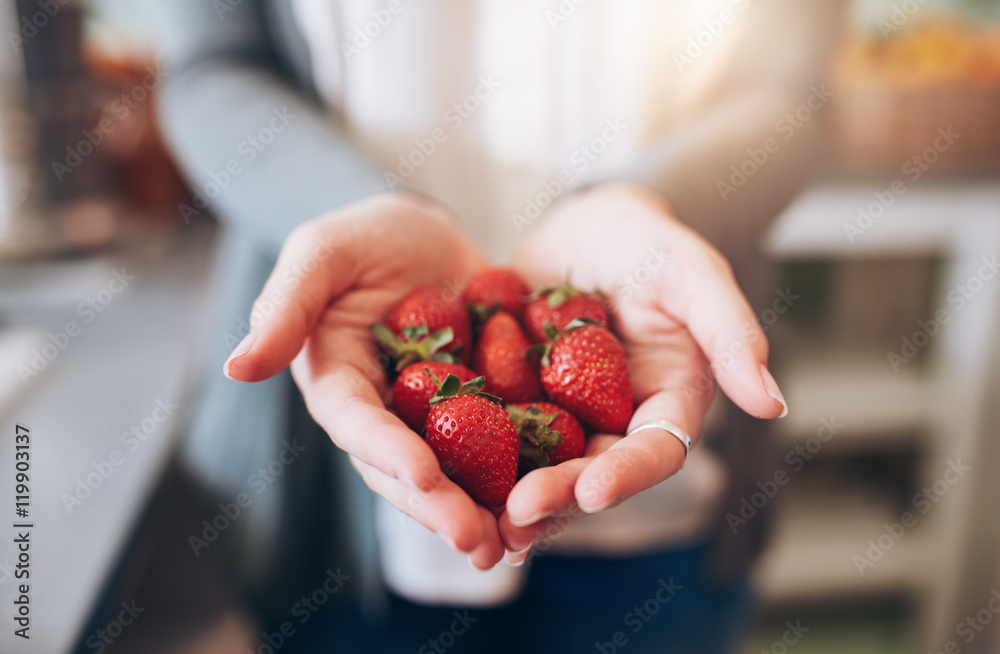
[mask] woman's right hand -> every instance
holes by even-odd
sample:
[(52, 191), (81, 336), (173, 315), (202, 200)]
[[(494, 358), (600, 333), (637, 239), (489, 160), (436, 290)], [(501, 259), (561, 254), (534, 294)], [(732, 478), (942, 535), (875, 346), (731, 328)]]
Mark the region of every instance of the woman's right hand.
[(464, 236), (445, 209), (421, 197), (405, 193), (385, 193), (330, 212), (301, 225), (288, 236), (273, 271), (252, 308), (250, 332), (226, 361), (224, 373), (234, 380), (252, 382), (269, 378), (291, 365), (292, 374), (314, 419), (345, 452), (370, 488), (458, 550), (469, 554), (474, 565), (487, 570), (499, 561), (504, 552), (494, 516), (444, 475), (430, 446), (385, 408), (383, 400), (388, 390), (387, 379), (379, 363), (379, 351), (368, 326), (383, 319), (389, 308), (416, 284), (443, 283), (446, 293), (459, 293), (465, 280), (488, 262), (484, 254)]

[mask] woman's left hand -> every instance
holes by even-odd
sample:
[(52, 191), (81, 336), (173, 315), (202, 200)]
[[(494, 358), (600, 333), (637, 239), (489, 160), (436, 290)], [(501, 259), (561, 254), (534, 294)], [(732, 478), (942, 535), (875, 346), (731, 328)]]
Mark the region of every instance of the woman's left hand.
[[(717, 381), (727, 396), (746, 412), (758, 418), (777, 418), (788, 410), (767, 368), (768, 344), (753, 311), (735, 281), (728, 261), (710, 244), (674, 216), (668, 204), (651, 190), (631, 184), (615, 183), (584, 191), (560, 203), (527, 236), (515, 254), (514, 265), (534, 287), (556, 285), (567, 280), (582, 290), (600, 289), (609, 296), (611, 323), (626, 349), (636, 407), (629, 430), (653, 420), (667, 419), (697, 439)], [(659, 429), (645, 429), (632, 434), (593, 434), (584, 457), (529, 473), (514, 487), (499, 525), (510, 562), (522, 561), (536, 539), (552, 536), (580, 515), (599, 512), (668, 478), (682, 467), (686, 450), (677, 438)]]

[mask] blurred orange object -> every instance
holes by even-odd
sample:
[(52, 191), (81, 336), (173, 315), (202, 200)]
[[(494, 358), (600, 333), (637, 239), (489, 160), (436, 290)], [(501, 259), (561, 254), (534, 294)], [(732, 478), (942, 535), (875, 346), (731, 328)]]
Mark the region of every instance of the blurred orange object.
[(131, 59), (110, 57), (93, 48), (85, 50), (85, 62), (90, 70), (107, 90), (98, 108), (99, 112), (94, 121), (96, 129), (102, 122), (113, 127), (106, 131), (104, 146), (109, 154), (109, 162), (115, 173), (117, 190), (137, 208), (155, 216), (178, 218), (177, 204), (188, 197), (185, 184), (162, 139), (156, 122), (155, 97), (165, 74), (153, 57)]
[(937, 146), (934, 161), (920, 168), (930, 174), (994, 170), (1000, 167), (1000, 28), (976, 28), (949, 17), (942, 16), (908, 25), (881, 41), (873, 36), (852, 35), (845, 40), (833, 69), (833, 155), (838, 166), (848, 171), (873, 174), (898, 174), (903, 166), (933, 147), (943, 129), (957, 135), (945, 150)]

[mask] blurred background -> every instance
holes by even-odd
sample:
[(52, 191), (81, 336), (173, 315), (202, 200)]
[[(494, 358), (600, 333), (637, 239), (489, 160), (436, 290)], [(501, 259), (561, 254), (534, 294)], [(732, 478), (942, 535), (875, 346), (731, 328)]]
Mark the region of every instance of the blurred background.
[[(823, 170), (773, 224), (760, 246), (781, 270), (784, 303), (755, 307), (782, 362), (776, 373), (793, 412), (779, 424), (778, 480), (747, 500), (745, 520), (765, 505), (774, 512), (773, 528), (755, 574), (763, 605), (745, 652), (1000, 652), (1000, 414), (999, 358), (1000, 294), (996, 256), (1000, 253), (1000, 1), (854, 0), (829, 77), (830, 103), (822, 117), (826, 143)], [(179, 208), (193, 202), (158, 133), (154, 101), (162, 78), (147, 0), (0, 0), (0, 264), (0, 412), (5, 444), (18, 420), (33, 427), (34, 513), (34, 634), (30, 646), (12, 637), (6, 617), (0, 643), (2, 652), (259, 652), (262, 624), (226, 571), (223, 550), (192, 558), (186, 539), (210, 512), (175, 460), (205, 349), (216, 224), (206, 211), (192, 216)], [(148, 612), (109, 643), (93, 637), (115, 621), (131, 598)], [(0, 593), (7, 613), (15, 591), (10, 540), (5, 535), (0, 553)], [(13, 484), (13, 448), (0, 450), (4, 498)], [(809, 626), (808, 636), (788, 644), (789, 621)]]

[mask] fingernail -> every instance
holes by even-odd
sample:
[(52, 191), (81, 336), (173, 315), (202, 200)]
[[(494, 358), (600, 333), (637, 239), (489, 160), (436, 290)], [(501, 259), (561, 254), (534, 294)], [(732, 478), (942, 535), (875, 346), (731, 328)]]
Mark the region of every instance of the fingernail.
[(542, 511), (537, 513), (527, 520), (516, 520), (510, 517), (510, 523), (516, 527), (522, 527), (530, 525), (540, 521), (550, 516), (552, 511)]
[(247, 354), (253, 345), (256, 339), (256, 335), (252, 333), (246, 335), (233, 351), (225, 362), (223, 371), (225, 376), (230, 379), (233, 379), (230, 373), (230, 365), (234, 360)]
[(516, 568), (521, 567), (525, 564), (526, 556), (517, 560), (509, 560), (505, 554), (504, 563), (510, 567)]
[(788, 406), (775, 380), (765, 365), (761, 363), (760, 368), (760, 372), (764, 389), (767, 395), (779, 402), (783, 407), (783, 411), (777, 418), (782, 418), (788, 415)]
[(622, 496), (618, 496), (600, 505), (589, 507), (580, 507), (583, 511), (585, 513), (591, 514), (600, 512), (614, 507), (623, 502), (626, 498)]
[(515, 567), (519, 567), (524, 564), (534, 544), (533, 542), (532, 544), (522, 550), (515, 552), (505, 552), (503, 559), (508, 566)]

